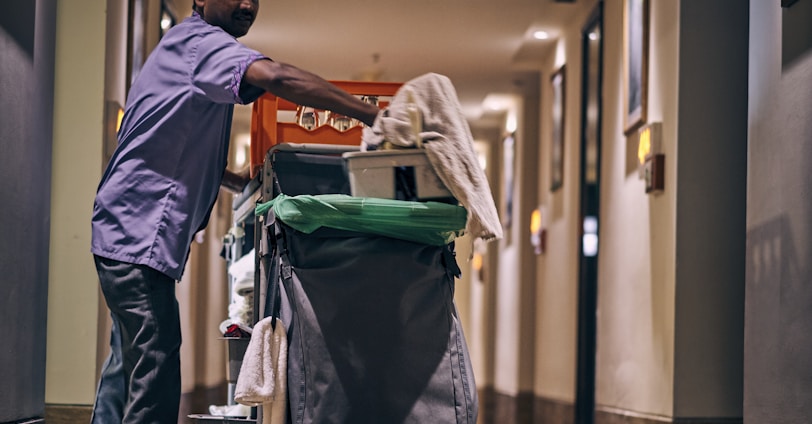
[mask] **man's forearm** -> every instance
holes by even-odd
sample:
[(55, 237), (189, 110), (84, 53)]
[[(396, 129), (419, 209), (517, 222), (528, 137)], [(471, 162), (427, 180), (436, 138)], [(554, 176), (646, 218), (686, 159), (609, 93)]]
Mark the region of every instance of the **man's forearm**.
[(246, 78), (249, 83), (258, 86), (275, 95), (300, 105), (331, 111), (358, 119), (368, 125), (372, 125), (379, 110), (377, 106), (361, 102), (358, 98), (316, 75), (291, 65), (264, 60), (256, 62), (250, 66), (246, 73)]

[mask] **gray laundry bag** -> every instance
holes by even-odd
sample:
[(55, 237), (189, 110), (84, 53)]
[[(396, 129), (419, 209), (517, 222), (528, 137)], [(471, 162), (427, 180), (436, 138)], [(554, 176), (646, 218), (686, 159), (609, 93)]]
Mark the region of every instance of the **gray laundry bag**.
[(460, 272), (454, 256), (454, 243), (432, 245), (364, 232), (322, 227), (306, 233), (289, 226), (270, 209), (262, 214), (262, 233), (258, 258), (261, 279), (268, 282), (263, 297), (263, 316), (279, 316), (288, 330), (288, 423), (381, 423), (477, 423), (478, 403), (473, 372), (462, 328), (453, 298), (455, 279)]

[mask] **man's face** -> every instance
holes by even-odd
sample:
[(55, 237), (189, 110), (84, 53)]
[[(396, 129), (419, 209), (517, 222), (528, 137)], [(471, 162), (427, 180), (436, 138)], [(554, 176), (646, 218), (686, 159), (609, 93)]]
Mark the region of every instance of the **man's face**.
[(233, 36), (238, 38), (245, 35), (248, 31), (253, 23), (259, 8), (259, 0), (196, 0), (196, 4), (201, 12), (203, 19), (210, 24), (220, 27)]

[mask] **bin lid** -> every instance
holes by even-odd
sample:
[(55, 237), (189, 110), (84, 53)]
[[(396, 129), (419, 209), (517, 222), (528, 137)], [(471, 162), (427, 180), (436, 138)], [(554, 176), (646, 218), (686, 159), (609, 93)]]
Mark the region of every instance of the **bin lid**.
[(257, 216), (262, 215), (272, 209), (275, 217), (294, 229), (308, 234), (322, 227), (379, 235), (420, 243), (439, 246), (447, 244), (463, 234), (467, 219), (467, 211), (461, 206), (437, 202), (420, 202), (364, 197), (357, 197), (340, 194), (308, 195), (290, 196), (281, 194), (272, 200), (258, 205), (255, 211)]

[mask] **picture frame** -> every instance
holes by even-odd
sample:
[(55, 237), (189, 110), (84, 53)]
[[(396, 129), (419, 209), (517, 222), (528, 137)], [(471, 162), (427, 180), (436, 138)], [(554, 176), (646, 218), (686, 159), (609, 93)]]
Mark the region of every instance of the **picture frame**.
[(649, 21), (649, 0), (624, 0), (623, 23), (623, 44), (624, 48), (623, 57), (624, 72), (623, 76), (624, 86), (624, 134), (628, 136), (647, 121), (648, 91)]
[(562, 65), (559, 69), (554, 72), (551, 77), (551, 88), (552, 99), (551, 114), (552, 118), (551, 133), (551, 184), (550, 188), (553, 193), (563, 186), (564, 168), (565, 130), (566, 86), (566, 65)]

